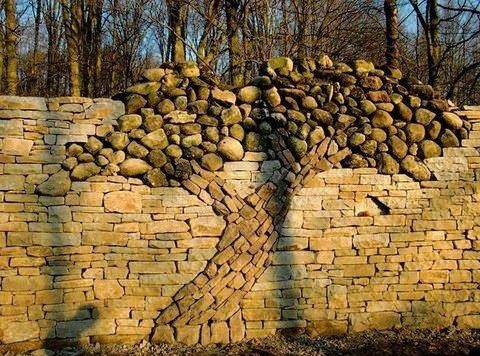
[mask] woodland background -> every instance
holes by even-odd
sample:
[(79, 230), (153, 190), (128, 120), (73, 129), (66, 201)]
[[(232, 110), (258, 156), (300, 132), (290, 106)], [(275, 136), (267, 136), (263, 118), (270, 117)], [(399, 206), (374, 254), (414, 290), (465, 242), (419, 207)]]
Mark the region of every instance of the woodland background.
[(273, 56), (283, 55), (295, 58), (327, 53), (335, 61), (348, 61), (359, 57), (371, 60), (377, 64), (401, 69), (404, 75), (417, 78), (430, 84), (460, 105), (480, 103), (480, 0), (195, 0), (0, 0), (0, 93), (7, 94), (48, 96), (77, 95), (96, 97), (113, 95), (137, 80), (143, 68), (151, 67), (166, 61), (194, 60), (208, 72), (222, 77), (223, 81), (233, 85), (241, 85), (257, 73), (261, 62)]

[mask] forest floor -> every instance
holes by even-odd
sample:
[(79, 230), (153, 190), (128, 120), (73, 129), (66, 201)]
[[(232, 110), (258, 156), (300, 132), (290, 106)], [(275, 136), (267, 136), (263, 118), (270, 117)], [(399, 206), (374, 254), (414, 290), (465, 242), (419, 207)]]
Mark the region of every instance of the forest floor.
[(262, 356), (279, 355), (357, 355), (367, 356), (392, 355), (412, 356), (427, 355), (480, 355), (480, 331), (458, 330), (449, 329), (436, 331), (426, 330), (401, 330), (366, 332), (342, 336), (311, 338), (305, 335), (278, 335), (259, 340), (253, 340), (225, 345), (213, 345), (206, 347), (199, 346), (191, 347), (176, 345), (154, 345), (144, 342), (138, 345), (89, 345), (82, 348), (67, 348), (55, 351), (45, 350), (38, 350), (31, 355), (63, 355), (67, 356), (80, 355), (182, 355), (199, 356), (234, 355)]

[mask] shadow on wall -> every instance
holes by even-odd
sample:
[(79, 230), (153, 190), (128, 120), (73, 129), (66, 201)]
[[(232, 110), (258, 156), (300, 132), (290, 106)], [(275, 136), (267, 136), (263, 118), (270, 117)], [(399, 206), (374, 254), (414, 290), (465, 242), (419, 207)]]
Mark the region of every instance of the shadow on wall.
[(43, 347), (47, 349), (56, 349), (64, 347), (71, 347), (81, 349), (82, 345), (89, 342), (89, 337), (99, 324), (99, 312), (96, 306), (90, 302), (86, 288), (93, 288), (88, 283), (88, 279), (94, 277), (86, 275), (89, 269), (84, 268), (85, 264), (81, 259), (74, 260), (79, 253), (92, 253), (92, 250), (86, 251), (82, 244), (82, 234), (77, 228), (71, 207), (77, 194), (70, 189), (60, 206), (58, 197), (39, 196), (39, 205), (44, 206), (47, 212), (47, 222), (49, 231), (43, 244), (50, 247), (46, 259), (46, 263), (41, 273), (46, 279), (49, 290), (42, 291), (42, 301), (44, 312), (44, 322), (49, 330), (45, 330)]
[(95, 326), (97, 325), (98, 312), (95, 306), (88, 304), (87, 305), (83, 305), (75, 311), (65, 309), (59, 313), (60, 318), (57, 320), (56, 327), (51, 329), (44, 343), (44, 349), (54, 349), (67, 346), (78, 350), (82, 350), (83, 345), (88, 344), (90, 333), (95, 330)]

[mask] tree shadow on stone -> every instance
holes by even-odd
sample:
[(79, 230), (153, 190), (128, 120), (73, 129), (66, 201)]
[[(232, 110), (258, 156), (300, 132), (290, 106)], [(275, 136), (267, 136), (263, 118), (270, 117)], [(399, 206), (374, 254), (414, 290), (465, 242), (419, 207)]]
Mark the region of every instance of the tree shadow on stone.
[(89, 339), (97, 323), (98, 314), (95, 305), (87, 304), (82, 306), (74, 312), (70, 310), (65, 310), (61, 312), (63, 319), (56, 322), (56, 326), (51, 329), (44, 343), (44, 348), (56, 350), (61, 349), (66, 349), (69, 351), (82, 352), (85, 345), (89, 343)]

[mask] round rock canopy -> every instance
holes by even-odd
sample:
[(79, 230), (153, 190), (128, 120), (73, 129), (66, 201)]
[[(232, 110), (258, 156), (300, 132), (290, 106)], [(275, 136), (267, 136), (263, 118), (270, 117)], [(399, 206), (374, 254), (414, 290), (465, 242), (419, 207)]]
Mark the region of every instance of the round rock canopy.
[(417, 180), (430, 179), (430, 174), (421, 160), (441, 155), (442, 148), (456, 146), (468, 135), (469, 124), (450, 111), (453, 107), (428, 86), (417, 81), (403, 79), (397, 70), (388, 74), (367, 61), (357, 60), (350, 64), (333, 62), (324, 54), (316, 59), (311, 58), (294, 61), (285, 57), (274, 58), (263, 65), (260, 75), (242, 88), (222, 88), (207, 75), (203, 75), (195, 63), (172, 64), (167, 63), (158, 68), (145, 70), (142, 81), (116, 96), (126, 104), (126, 114), (118, 119), (117, 126), (105, 125), (97, 137), (92, 137), (84, 145), (73, 144), (67, 151), (69, 156), (63, 165), (73, 180), (85, 180), (94, 175), (121, 175), (140, 178), (151, 186), (178, 185), (201, 167), (211, 171), (221, 170), (224, 162), (241, 160), (246, 151), (264, 151), (273, 159), (278, 159), (277, 154), (284, 144), (298, 162), (307, 154), (316, 154), (321, 158), (323, 170), (334, 167), (375, 167), (385, 174), (405, 173)]

